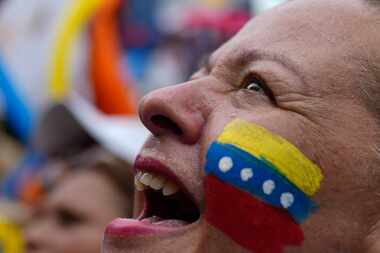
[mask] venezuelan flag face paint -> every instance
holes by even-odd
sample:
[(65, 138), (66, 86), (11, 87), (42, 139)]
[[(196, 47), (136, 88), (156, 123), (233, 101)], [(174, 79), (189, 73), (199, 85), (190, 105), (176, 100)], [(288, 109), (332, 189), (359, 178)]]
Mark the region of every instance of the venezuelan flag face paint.
[(281, 137), (273, 134), (260, 126), (240, 120), (236, 120), (226, 126), (224, 131), (215, 142), (211, 145), (207, 155), (207, 161), (205, 166), (206, 174), (206, 219), (213, 225), (221, 230), (241, 245), (255, 252), (281, 253), (286, 246), (294, 246), (301, 245), (304, 239), (300, 224), (308, 218), (318, 206), (311, 198), (319, 189), (323, 177), (320, 168), (312, 162), (293, 145)]

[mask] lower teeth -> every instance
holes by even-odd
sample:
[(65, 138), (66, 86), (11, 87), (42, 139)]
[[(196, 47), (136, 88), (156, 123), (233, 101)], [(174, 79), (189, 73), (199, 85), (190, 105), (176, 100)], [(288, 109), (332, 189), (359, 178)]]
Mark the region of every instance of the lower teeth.
[(155, 225), (159, 225), (169, 227), (178, 227), (188, 225), (189, 223), (185, 221), (172, 219), (163, 219), (157, 216), (153, 216), (151, 217), (145, 218), (141, 220), (141, 222)]
[(164, 220), (164, 219), (161, 218), (157, 216), (153, 216), (151, 217), (145, 218), (141, 221), (146, 222), (148, 222), (153, 224)]
[(187, 225), (190, 224), (186, 222), (181, 220), (165, 220), (158, 222), (152, 224), (156, 225), (160, 225), (168, 227), (178, 227)]

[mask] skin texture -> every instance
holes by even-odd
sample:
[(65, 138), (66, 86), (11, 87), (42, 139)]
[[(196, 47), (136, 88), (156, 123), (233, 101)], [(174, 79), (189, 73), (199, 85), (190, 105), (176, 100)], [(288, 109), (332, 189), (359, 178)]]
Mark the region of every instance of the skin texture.
[[(141, 153), (142, 157), (153, 157), (171, 168), (193, 195), (203, 213), (205, 204), (202, 183), (206, 153), (209, 146), (223, 130), (224, 126), (236, 117), (260, 125), (290, 141), (312, 160), (321, 167), (325, 178), (314, 200), (320, 204), (320, 210), (302, 225), (306, 240), (302, 247), (288, 248), (285, 252), (330, 253), (379, 252), (380, 231), (378, 222), (380, 214), (378, 160), (376, 149), (379, 129), (377, 119), (369, 109), (362, 92), (363, 86), (373, 78), (367, 71), (369, 58), (379, 57), (380, 25), (376, 9), (359, 0), (294, 0), (254, 19), (241, 30), (234, 38), (219, 49), (211, 56), (208, 66), (202, 69), (188, 82), (155, 91), (145, 97), (140, 105), (140, 115), (145, 125), (150, 129), (154, 136), (147, 141)], [(163, 249), (167, 252), (246, 252), (243, 248), (205, 222), (202, 216), (199, 221), (171, 235), (158, 237), (130, 238), (105, 238), (104, 251), (108, 253), (135, 252), (159, 252)], [(264, 81), (275, 97), (275, 104), (264, 90), (255, 91), (247, 89), (251, 73)], [(182, 134), (162, 124), (162, 116), (181, 129)]]
[(102, 238), (104, 230), (107, 224), (116, 217), (124, 215), (122, 204), (128, 201), (126, 197), (118, 191), (114, 184), (108, 177), (96, 172), (86, 171), (82, 171), (73, 173), (63, 179), (53, 191), (48, 196), (39, 210), (33, 223), (27, 228), (26, 235), (28, 247), (28, 253), (93, 253), (100, 252)]

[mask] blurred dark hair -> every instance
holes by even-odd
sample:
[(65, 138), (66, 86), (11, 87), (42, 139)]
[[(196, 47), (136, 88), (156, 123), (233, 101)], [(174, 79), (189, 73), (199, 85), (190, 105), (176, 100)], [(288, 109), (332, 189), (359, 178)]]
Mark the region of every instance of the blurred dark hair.
[(52, 159), (59, 159), (66, 160), (66, 158), (82, 152), (82, 151), (92, 147), (97, 143), (96, 141), (79, 122), (68, 108), (63, 104), (56, 104), (48, 109), (43, 115), (38, 125), (32, 141), (34, 149)]

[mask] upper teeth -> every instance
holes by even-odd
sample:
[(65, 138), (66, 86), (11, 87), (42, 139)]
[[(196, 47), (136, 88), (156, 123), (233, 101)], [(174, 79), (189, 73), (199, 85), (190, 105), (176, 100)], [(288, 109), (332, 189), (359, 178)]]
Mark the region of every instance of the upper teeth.
[(162, 194), (165, 196), (169, 196), (174, 194), (178, 192), (179, 188), (177, 184), (169, 180), (162, 176), (151, 173), (139, 171), (136, 175), (135, 178), (135, 186), (138, 191), (143, 191), (147, 187), (149, 187), (155, 190), (161, 190), (162, 188)]

